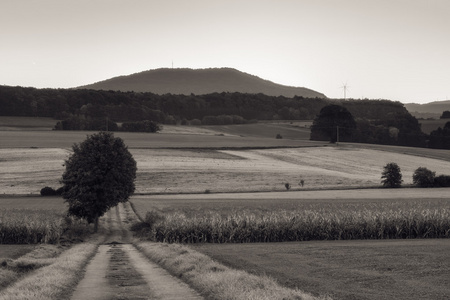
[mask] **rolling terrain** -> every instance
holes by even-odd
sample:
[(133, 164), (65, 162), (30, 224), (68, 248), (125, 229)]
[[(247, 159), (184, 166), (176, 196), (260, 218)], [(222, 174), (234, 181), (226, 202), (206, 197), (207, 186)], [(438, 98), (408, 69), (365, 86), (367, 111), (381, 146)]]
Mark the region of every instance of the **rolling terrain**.
[[(226, 126), (168, 126), (159, 134), (116, 133), (123, 138), (138, 163), (137, 191), (147, 195), (135, 195), (130, 199), (137, 213), (143, 218), (148, 210), (180, 210), (187, 209), (201, 213), (206, 209), (241, 210), (272, 210), (277, 207), (288, 210), (302, 205), (316, 212), (317, 207), (338, 206), (352, 211), (355, 206), (371, 209), (400, 203), (414, 211), (417, 202), (430, 211), (448, 209), (448, 189), (378, 189), (382, 167), (386, 162), (396, 161), (402, 169), (406, 186), (411, 183), (411, 174), (416, 167), (424, 166), (440, 173), (449, 173), (450, 154), (448, 150), (342, 143), (337, 147), (328, 143), (318, 143), (307, 140), (307, 124), (283, 124), (279, 123)], [(306, 242), (235, 244), (205, 244), (190, 246), (176, 253), (174, 266), (186, 263), (185, 253), (204, 253), (227, 267), (262, 277), (268, 275), (285, 287), (303, 290), (316, 296), (330, 295), (334, 299), (410, 299), (416, 297), (423, 299), (447, 299), (450, 295), (449, 284), (448, 239), (416, 239), (410, 240), (310, 241)], [(0, 131), (0, 181), (3, 193), (23, 195), (2, 195), (0, 205), (9, 208), (44, 208), (49, 205), (65, 206), (59, 197), (23, 197), (31, 193), (35, 195), (45, 185), (53, 185), (56, 189), (64, 169), (63, 162), (69, 154), (71, 145), (84, 139), (89, 132), (57, 132), (49, 130), (32, 131), (23, 129)], [(10, 258), (29, 250), (2, 246)], [(148, 246), (168, 249), (179, 245), (150, 242)], [(223, 265), (208, 269), (216, 274), (223, 274)], [(290, 192), (285, 190), (284, 183), (289, 180), (293, 186)], [(190, 278), (191, 273), (176, 273), (179, 278)], [(305, 178), (305, 188), (297, 185), (300, 178)], [(274, 133), (281, 133), (284, 139), (275, 139)], [(46, 280), (53, 272), (40, 276)], [(79, 247), (69, 254), (72, 262), (74, 253)], [(198, 264), (184, 269), (197, 269)], [(365, 186), (371, 189), (358, 189)]]
[(423, 104), (411, 103), (404, 104), (405, 108), (414, 116), (417, 118), (439, 118), (442, 114), (443, 111), (450, 110), (450, 100), (445, 100), (447, 101), (437, 101)]

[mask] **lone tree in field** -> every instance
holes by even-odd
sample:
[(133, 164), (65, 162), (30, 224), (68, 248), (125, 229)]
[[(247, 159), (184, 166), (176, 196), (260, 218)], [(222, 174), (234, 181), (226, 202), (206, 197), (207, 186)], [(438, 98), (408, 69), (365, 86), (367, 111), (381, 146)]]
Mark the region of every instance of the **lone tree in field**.
[(126, 202), (135, 189), (134, 181), (136, 176), (136, 162), (125, 145), (122, 139), (114, 137), (112, 133), (102, 132), (88, 136), (86, 140), (78, 144), (72, 145), (73, 153), (65, 163), (66, 169), (62, 177), (63, 189), (63, 197), (69, 205), (68, 214), (85, 219), (90, 223), (95, 223), (94, 229), (97, 233), (98, 225), (98, 219), (108, 210), (121, 202)]
[(403, 182), (400, 167), (395, 163), (388, 163), (384, 168), (381, 178), (382, 178), (381, 184), (382, 183), (384, 187), (396, 188), (401, 186), (402, 182)]
[(310, 139), (313, 140), (330, 140), (333, 144), (337, 141), (351, 141), (352, 132), (356, 129), (356, 123), (352, 115), (345, 107), (333, 104), (323, 107), (312, 123)]

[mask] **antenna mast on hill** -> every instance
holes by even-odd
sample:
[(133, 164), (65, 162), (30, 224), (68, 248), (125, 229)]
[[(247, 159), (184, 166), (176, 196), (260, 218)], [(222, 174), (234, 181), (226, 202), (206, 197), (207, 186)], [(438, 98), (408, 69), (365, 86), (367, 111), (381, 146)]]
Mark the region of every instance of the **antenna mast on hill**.
[(344, 101), (346, 98), (346, 93), (349, 88), (349, 87), (346, 82), (341, 88), (343, 89), (344, 95)]

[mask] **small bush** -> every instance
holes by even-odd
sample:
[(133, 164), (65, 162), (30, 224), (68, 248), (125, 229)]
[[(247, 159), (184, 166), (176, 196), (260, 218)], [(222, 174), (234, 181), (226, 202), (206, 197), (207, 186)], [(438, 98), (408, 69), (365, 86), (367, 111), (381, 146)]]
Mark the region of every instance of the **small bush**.
[(202, 125), (202, 121), (198, 119), (194, 119), (190, 121), (190, 125), (197, 126), (198, 126)]
[(55, 191), (58, 196), (62, 195), (62, 194), (64, 190), (64, 189), (65, 188), (61, 187), (59, 188)]
[(381, 178), (382, 179), (381, 183), (382, 183), (384, 187), (396, 188), (401, 186), (402, 181), (403, 183), (400, 167), (395, 163), (388, 163), (384, 168)]
[(286, 183), (285, 186), (286, 190), (290, 190), (291, 186), (289, 183)]
[(434, 186), (437, 187), (450, 187), (450, 176), (448, 175), (440, 175), (434, 178)]
[(137, 237), (138, 236), (148, 236), (152, 231), (156, 223), (161, 222), (165, 220), (165, 217), (161, 214), (155, 211), (151, 211), (146, 213), (145, 220), (142, 222), (138, 222), (133, 224), (130, 228), (131, 231), (136, 232)]
[(40, 191), (40, 195), (43, 196), (53, 196), (57, 195), (57, 193), (53, 188), (49, 187), (45, 186), (47, 187), (42, 188)]
[(282, 135), (278, 133), (276, 136), (276, 139), (281, 139), (284, 137), (280, 136)]
[(418, 167), (420, 168), (416, 169), (413, 175), (413, 183), (418, 186), (421, 187), (433, 187), (434, 185), (435, 176), (435, 172), (432, 171), (424, 167)]

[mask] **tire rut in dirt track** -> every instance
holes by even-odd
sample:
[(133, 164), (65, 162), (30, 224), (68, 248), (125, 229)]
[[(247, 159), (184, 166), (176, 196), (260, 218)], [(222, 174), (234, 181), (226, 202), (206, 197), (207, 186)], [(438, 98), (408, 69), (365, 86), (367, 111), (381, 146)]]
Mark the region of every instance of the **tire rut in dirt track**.
[(85, 275), (76, 288), (72, 296), (71, 300), (92, 299), (187, 299), (203, 299), (185, 283), (174, 277), (154, 263), (150, 261), (131, 244), (131, 234), (124, 224), (127, 220), (127, 213), (132, 213), (131, 209), (123, 209), (125, 205), (121, 204), (108, 212), (100, 221), (106, 226), (105, 243), (99, 246), (97, 253), (86, 268)]

